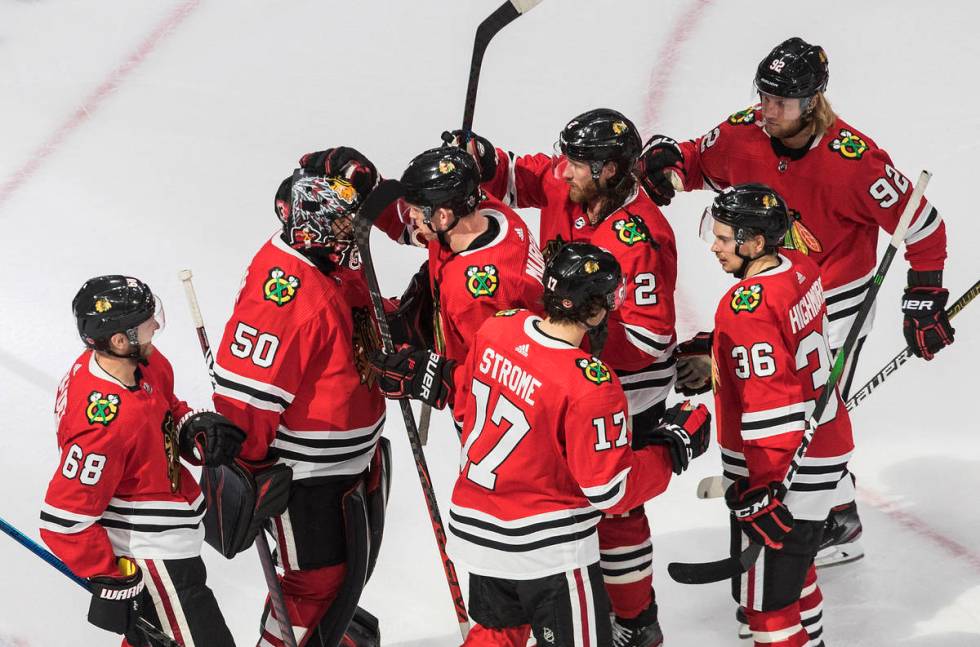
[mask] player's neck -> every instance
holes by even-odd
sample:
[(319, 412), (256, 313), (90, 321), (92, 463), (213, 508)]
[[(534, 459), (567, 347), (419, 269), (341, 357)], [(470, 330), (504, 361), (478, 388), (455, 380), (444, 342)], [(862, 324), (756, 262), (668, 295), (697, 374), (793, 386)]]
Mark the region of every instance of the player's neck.
[(780, 264), (778, 255), (774, 254), (769, 254), (760, 257), (748, 262), (748, 266), (744, 275), (745, 278), (749, 278), (759, 274)]
[(489, 225), (486, 217), (481, 217), (475, 212), (460, 219), (458, 223), (452, 230), (449, 241), (449, 247), (453, 252), (458, 253), (467, 250), (474, 240), (487, 231)]
[(104, 371), (124, 385), (128, 387), (136, 385), (137, 381), (135, 376), (137, 367), (137, 361), (132, 359), (115, 357), (106, 353), (96, 352), (95, 357), (96, 362)]
[(542, 332), (547, 335), (564, 341), (575, 347), (580, 346), (586, 333), (585, 327), (579, 324), (572, 322), (554, 322), (549, 318), (545, 318), (539, 322), (539, 327)]

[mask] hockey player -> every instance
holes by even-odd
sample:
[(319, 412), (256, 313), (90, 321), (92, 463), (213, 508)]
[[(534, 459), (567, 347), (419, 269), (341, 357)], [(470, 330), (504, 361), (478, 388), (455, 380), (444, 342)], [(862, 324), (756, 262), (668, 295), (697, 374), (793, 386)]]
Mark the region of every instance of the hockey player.
[(460, 473), (451, 499), (448, 546), (455, 560), (470, 572), (470, 613), (476, 622), (464, 645), (523, 647), (531, 630), (539, 645), (613, 645), (608, 601), (600, 582), (598, 523), (604, 513), (625, 513), (665, 490), (672, 471), (679, 473), (706, 449), (710, 439), (710, 417), (704, 406), (677, 405), (669, 410), (660, 425), (630, 427), (626, 398), (617, 376), (599, 359), (579, 349), (585, 335), (623, 302), (625, 285), (613, 255), (587, 243), (571, 243), (553, 254), (545, 271), (544, 320), (527, 310), (507, 310), (486, 321), (477, 333), (465, 363), (459, 366), (429, 351), (408, 349), (376, 358), (382, 389), (391, 397), (416, 397), (439, 407), (459, 391), (465, 418)]
[[(761, 103), (735, 113), (699, 139), (682, 143), (658, 134), (649, 140), (641, 160), (643, 183), (658, 205), (668, 205), (678, 185), (682, 190), (711, 189), (718, 191), (738, 183), (762, 182), (778, 191), (801, 219), (792, 224), (786, 241), (820, 266), (830, 322), (829, 341), (833, 352), (840, 348), (861, 304), (874, 271), (879, 228), (892, 233), (911, 194), (911, 182), (895, 168), (888, 154), (868, 137), (835, 115), (825, 95), (830, 70), (823, 48), (792, 37), (775, 47), (759, 64), (754, 81)], [(941, 286), (946, 248), (946, 231), (938, 211), (923, 197), (905, 237), (907, 259), (911, 266), (902, 303), (905, 338), (915, 354), (928, 360), (952, 341), (954, 332), (944, 311), (949, 292)], [(852, 487), (845, 487), (828, 522), (818, 564), (842, 563), (864, 555), (857, 542), (862, 530)], [(874, 321), (871, 311), (841, 381), (841, 391), (846, 401), (863, 342)]]
[[(540, 311), (542, 291), (541, 277), (544, 270), (544, 259), (526, 224), (513, 210), (496, 200), (487, 200), (480, 188), (480, 172), (472, 157), (460, 148), (444, 146), (426, 151), (414, 158), (400, 179), (405, 191), (404, 204), (415, 228), (428, 243), (428, 273), (435, 309), (437, 352), (449, 359), (462, 363), (480, 325), (499, 310), (522, 308)], [(457, 425), (461, 426), (460, 416), (456, 415)]]
[[(541, 211), (540, 234), (547, 253), (568, 241), (586, 241), (610, 251), (619, 262), (628, 288), (623, 306), (610, 314), (605, 327), (589, 337), (595, 353), (617, 373), (626, 392), (634, 424), (654, 425), (663, 414), (675, 374), (673, 354), (675, 339), (674, 294), (677, 258), (673, 230), (637, 181), (632, 169), (640, 153), (642, 139), (632, 122), (617, 111), (597, 108), (572, 119), (561, 132), (554, 156), (542, 154), (518, 156), (493, 147), (483, 137), (474, 137), (471, 146), (485, 176), (493, 177), (485, 186), (488, 192), (518, 207), (538, 207)], [(656, 647), (662, 640), (652, 582), (652, 547), (648, 520), (642, 506), (625, 514), (604, 518), (599, 528), (603, 573), (624, 647)]]
[(723, 270), (740, 280), (724, 294), (717, 307), (711, 349), (714, 364), (699, 376), (713, 382), (717, 428), (727, 488), (725, 499), (732, 511), (732, 554), (737, 555), (752, 541), (765, 547), (755, 566), (732, 583), (733, 596), (743, 608), (757, 647), (822, 647), (822, 599), (813, 562), (839, 482), (850, 482), (847, 464), (853, 447), (849, 417), (836, 388), (788, 493), (781, 484), (802, 437), (804, 428), (829, 377), (831, 361), (827, 340), (828, 326), (819, 268), (804, 253), (778, 250), (789, 227), (789, 215), (784, 201), (770, 188), (756, 183), (729, 187), (719, 194), (702, 219), (702, 230)]
[[(354, 616), (343, 645), (378, 645), (376, 620), (355, 606), (378, 552), (387, 479), (387, 440), (381, 438), (386, 404), (367, 369), (367, 355), (378, 343), (366, 283), (360, 273), (360, 259), (354, 244), (352, 222), (361, 202), (378, 180), (372, 164), (356, 150), (343, 147), (303, 155), (299, 167), (279, 185), (274, 205), (282, 227), (260, 249), (249, 266), (219, 347), (215, 367), (215, 407), (247, 432), (241, 456), (256, 469), (270, 461), (291, 466), (293, 478), (286, 511), (273, 519), (278, 559), (284, 571), (280, 582), (299, 645), (337, 644)], [(267, 604), (259, 646), (283, 646), (276, 617)]]
[(127, 636), (122, 645), (151, 645), (133, 627), (141, 616), (186, 647), (232, 647), (234, 642), (207, 582), (201, 555), (205, 502), (195, 478), (180, 461), (216, 466), (229, 462), (238, 454), (245, 433), (214, 412), (195, 412), (173, 394), (174, 375), (169, 361), (153, 346), (153, 337), (164, 325), (163, 308), (145, 283), (131, 277), (112, 275), (93, 278), (83, 285), (71, 303), (78, 329), (86, 348), (59, 385), (55, 407), (61, 461), (49, 484), (41, 513), (41, 538), (79, 576), (89, 579), (92, 596), (87, 619), (95, 626)]

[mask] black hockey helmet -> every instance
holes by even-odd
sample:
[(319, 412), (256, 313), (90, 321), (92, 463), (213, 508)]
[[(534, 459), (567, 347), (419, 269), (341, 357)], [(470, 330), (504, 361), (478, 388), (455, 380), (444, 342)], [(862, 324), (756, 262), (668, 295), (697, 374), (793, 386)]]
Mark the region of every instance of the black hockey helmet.
[(162, 326), (162, 309), (149, 287), (139, 279), (120, 275), (107, 275), (93, 278), (85, 282), (74, 297), (72, 307), (81, 339), (88, 348), (107, 352), (109, 346), (109, 340), (115, 333), (125, 333), (132, 346), (139, 346), (137, 327), (157, 314)]
[(761, 92), (783, 98), (804, 98), (811, 97), (826, 90), (829, 77), (828, 59), (822, 47), (818, 45), (812, 45), (798, 37), (793, 37), (777, 45), (759, 64), (755, 78), (756, 88)]
[(618, 163), (620, 172), (629, 172), (640, 155), (642, 148), (642, 140), (636, 127), (631, 121), (618, 111), (605, 108), (599, 108), (584, 113), (571, 120), (564, 128), (560, 134), (557, 145), (560, 153), (571, 159), (589, 162), (593, 172), (593, 179), (597, 178), (603, 164), (610, 161)]
[(741, 245), (754, 235), (763, 235), (766, 247), (773, 249), (781, 245), (790, 225), (790, 215), (785, 202), (779, 194), (766, 185), (751, 183), (737, 185), (727, 188), (716, 196), (710, 208), (706, 212), (702, 225), (703, 232), (710, 229), (710, 219), (732, 226), (736, 244)]
[(588, 243), (574, 242), (563, 246), (548, 260), (543, 277), (546, 310), (557, 309), (572, 316), (575, 320), (583, 321), (593, 315), (588, 312), (596, 301), (608, 310), (615, 310), (622, 302), (626, 291), (619, 263), (610, 252)]
[(404, 188), (404, 201), (423, 210), (427, 223), (435, 209), (443, 207), (451, 210), (457, 219), (473, 212), (484, 197), (480, 188), (480, 170), (469, 153), (457, 147), (440, 147), (427, 150), (415, 157), (401, 176), (401, 182)]

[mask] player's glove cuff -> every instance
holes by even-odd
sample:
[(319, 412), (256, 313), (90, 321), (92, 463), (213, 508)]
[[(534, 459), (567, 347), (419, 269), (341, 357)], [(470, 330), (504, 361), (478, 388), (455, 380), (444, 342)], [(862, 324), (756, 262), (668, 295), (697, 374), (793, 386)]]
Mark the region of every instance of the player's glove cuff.
[(767, 485), (749, 488), (748, 479), (743, 477), (734, 482), (725, 493), (726, 503), (745, 534), (754, 542), (776, 550), (783, 548), (782, 540), (793, 528), (794, 518), (782, 502), (782, 485), (776, 481)]

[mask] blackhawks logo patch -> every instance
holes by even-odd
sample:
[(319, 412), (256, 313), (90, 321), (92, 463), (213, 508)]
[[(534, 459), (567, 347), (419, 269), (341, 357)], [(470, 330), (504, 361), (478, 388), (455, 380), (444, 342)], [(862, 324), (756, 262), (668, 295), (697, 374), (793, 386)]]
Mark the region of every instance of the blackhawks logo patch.
[(89, 396), (89, 403), (85, 411), (89, 424), (100, 424), (107, 427), (117, 416), (120, 402), (118, 394), (104, 394), (98, 391), (93, 391)]
[(292, 301), (296, 294), (300, 286), (300, 282), (298, 278), (291, 275), (287, 277), (281, 268), (275, 267), (270, 270), (269, 276), (263, 285), (263, 291), (264, 299), (272, 302), (279, 307), (283, 306)]
[(576, 364), (583, 372), (584, 376), (588, 381), (598, 385), (611, 381), (611, 372), (602, 361), (592, 356), (590, 359), (581, 358), (576, 360)]
[(360, 377), (360, 383), (372, 388), (375, 382), (375, 373), (371, 369), (369, 357), (382, 348), (380, 336), (369, 309), (365, 307), (354, 307), (352, 311), (353, 328), (352, 345), (354, 356), (354, 363)]
[(802, 222), (798, 212), (791, 211), (791, 223), (785, 236), (783, 246), (789, 249), (793, 249), (807, 255), (812, 251), (818, 253), (823, 251), (822, 246), (819, 240)]
[(755, 106), (751, 106), (743, 110), (736, 112), (729, 116), (728, 123), (735, 125), (749, 125), (755, 123)]
[(843, 158), (851, 160), (860, 160), (869, 147), (866, 142), (860, 137), (845, 129), (840, 129), (838, 137), (829, 142), (830, 149), (840, 154)]
[(495, 313), (494, 317), (508, 317), (513, 316), (519, 312), (520, 312), (520, 309), (505, 309), (507, 310), (502, 310)]
[(466, 269), (466, 286), (469, 293), (475, 298), (486, 296), (491, 296), (496, 292), (499, 282), (497, 267), (489, 263), (481, 268), (477, 266), (471, 266)]
[(165, 454), (167, 459), (167, 469), (171, 492), (175, 493), (179, 490), (181, 470), (178, 436), (174, 419), (172, 413), (168, 410), (164, 415), (161, 427)]
[(644, 222), (638, 217), (630, 214), (627, 218), (618, 220), (613, 224), (613, 228), (617, 233), (618, 240), (628, 246), (632, 246), (640, 242), (646, 242), (651, 240), (649, 232)]
[(740, 286), (734, 291), (731, 303), (731, 308), (735, 313), (744, 312), (752, 312), (761, 304), (762, 290), (762, 284), (754, 284), (750, 286)]

